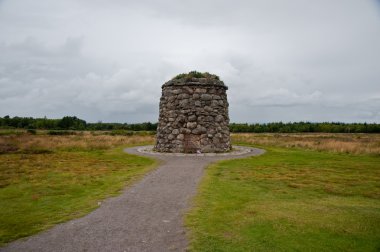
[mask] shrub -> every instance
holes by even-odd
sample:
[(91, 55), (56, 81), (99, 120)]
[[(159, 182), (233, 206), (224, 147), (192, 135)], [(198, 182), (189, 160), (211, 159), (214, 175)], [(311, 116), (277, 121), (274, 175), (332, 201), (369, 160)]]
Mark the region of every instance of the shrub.
[(49, 135), (74, 135), (77, 134), (73, 131), (57, 130), (51, 130), (46, 133)]
[(0, 136), (4, 136), (17, 135), (21, 135), (25, 132), (15, 129), (17, 130), (13, 129), (8, 129), (4, 130), (0, 130)]
[(27, 129), (27, 133), (34, 135), (37, 133), (35, 129)]
[(182, 79), (191, 80), (191, 78), (204, 78), (215, 79), (219, 80), (219, 76), (205, 72), (204, 73), (196, 71), (191, 71), (188, 73), (183, 73), (179, 74), (173, 78), (176, 79)]

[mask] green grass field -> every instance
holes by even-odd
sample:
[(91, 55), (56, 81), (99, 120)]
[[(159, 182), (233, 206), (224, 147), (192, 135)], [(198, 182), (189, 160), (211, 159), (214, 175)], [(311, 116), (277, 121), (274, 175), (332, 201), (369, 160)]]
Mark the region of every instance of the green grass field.
[[(48, 136), (17, 136), (13, 139), (3, 139), (3, 147), (12, 144), (19, 147), (21, 151), (0, 154), (0, 245), (21, 237), (27, 236), (48, 228), (58, 223), (82, 216), (97, 208), (101, 200), (120, 193), (121, 189), (137, 180), (155, 167), (156, 161), (148, 158), (131, 155), (124, 153), (122, 146), (149, 142), (150, 138), (141, 139), (134, 137), (123, 138), (107, 136), (99, 139), (95, 136), (68, 136), (55, 138)], [(78, 145), (86, 141), (89, 142), (88, 146)], [(65, 146), (59, 149), (55, 146)]]
[(223, 161), (208, 167), (206, 174), (202, 181), (191, 212), (186, 216), (186, 224), (190, 231), (190, 251), (380, 251), (380, 155), (356, 155), (292, 148), (262, 146), (268, 152), (261, 156), (237, 160)]
[[(262, 147), (268, 152), (261, 156), (237, 160), (223, 161), (208, 167), (192, 209), (186, 217), (186, 224), (190, 231), (190, 250), (195, 251), (380, 251), (380, 135), (358, 134), (236, 134), (232, 137), (236, 143)], [(58, 223), (82, 216), (96, 208), (101, 200), (119, 193), (121, 189), (139, 179), (157, 164), (151, 159), (126, 154), (121, 151), (123, 146), (152, 144), (155, 136), (147, 135), (122, 136), (105, 134), (101, 132), (82, 132), (71, 135), (54, 136), (39, 132), (36, 136), (21, 132), (11, 133), (0, 134), (0, 245), (44, 230)]]

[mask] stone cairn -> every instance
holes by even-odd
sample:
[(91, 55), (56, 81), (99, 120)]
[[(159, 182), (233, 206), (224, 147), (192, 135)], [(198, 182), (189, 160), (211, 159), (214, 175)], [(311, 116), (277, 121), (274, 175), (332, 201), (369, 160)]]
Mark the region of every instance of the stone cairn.
[(205, 73), (191, 72), (188, 74), (181, 74), (166, 83), (162, 86), (162, 96), (160, 100), (159, 117), (156, 144), (154, 149), (159, 152), (192, 153), (225, 152), (231, 150), (229, 126), (228, 104), (226, 90), (229, 88), (220, 80), (218, 76)]

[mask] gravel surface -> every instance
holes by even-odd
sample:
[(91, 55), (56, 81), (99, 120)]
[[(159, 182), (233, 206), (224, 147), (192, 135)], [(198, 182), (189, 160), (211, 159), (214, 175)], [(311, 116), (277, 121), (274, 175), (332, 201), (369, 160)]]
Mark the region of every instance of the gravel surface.
[(223, 155), (217, 154), (209, 156), (195, 155), (153, 155), (147, 152), (141, 152), (141, 147), (125, 149), (128, 153), (155, 157), (161, 160), (162, 164), (155, 170), (146, 175), (142, 180), (124, 190), (122, 195), (105, 200), (98, 209), (83, 217), (56, 226), (48, 230), (24, 239), (17, 240), (0, 249), (0, 251), (86, 251), (140, 251), (185, 251), (188, 244), (183, 223), (183, 216), (189, 206), (190, 199), (195, 195), (197, 186), (203, 174), (204, 168), (210, 163), (218, 160), (244, 157), (263, 154), (263, 150), (251, 148), (249, 152), (244, 152), (240, 155)]

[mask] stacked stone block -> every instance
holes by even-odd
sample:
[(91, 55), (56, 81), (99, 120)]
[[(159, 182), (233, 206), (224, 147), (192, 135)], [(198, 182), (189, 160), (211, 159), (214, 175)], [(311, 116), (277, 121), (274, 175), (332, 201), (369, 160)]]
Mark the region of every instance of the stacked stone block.
[(231, 150), (229, 126), (228, 104), (226, 91), (228, 88), (219, 79), (212, 75), (207, 78), (183, 78), (170, 80), (162, 86), (162, 96), (160, 100), (160, 107), (155, 150), (161, 152), (168, 152), (193, 153), (200, 152), (204, 153), (211, 152), (225, 152)]

